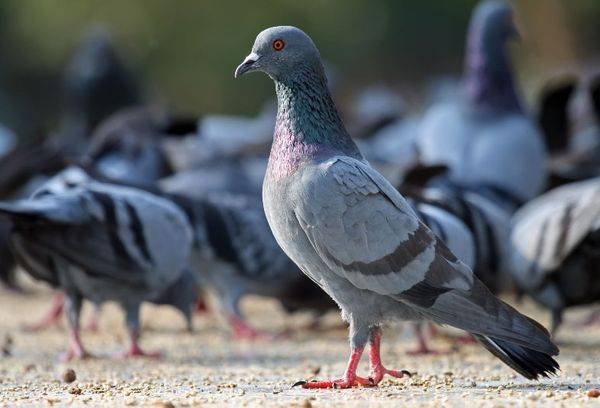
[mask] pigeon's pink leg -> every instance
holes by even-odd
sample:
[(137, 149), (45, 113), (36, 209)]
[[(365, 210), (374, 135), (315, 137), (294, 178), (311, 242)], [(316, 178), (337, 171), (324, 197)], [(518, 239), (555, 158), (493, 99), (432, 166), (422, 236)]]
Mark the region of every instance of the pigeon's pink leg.
[(381, 360), (380, 351), (382, 334), (381, 329), (377, 327), (372, 329), (371, 332), (369, 341), (370, 345), (369, 355), (370, 367), (370, 372), (369, 379), (373, 385), (378, 385), (386, 374), (396, 378), (402, 378), (406, 375), (410, 377), (410, 373), (405, 370), (391, 370), (384, 367)]
[(465, 334), (456, 337), (452, 337), (452, 338), (456, 344), (465, 345), (476, 344), (477, 342), (473, 336), (469, 334)]
[(238, 340), (245, 340), (268, 339), (277, 339), (282, 338), (289, 337), (290, 333), (286, 331), (276, 334), (261, 331), (251, 326), (243, 319), (237, 316), (230, 316), (228, 320), (230, 325), (232, 329), (234, 338)]
[[(407, 350), (407, 354), (415, 356), (417, 355), (438, 354), (445, 354), (449, 351), (441, 350), (435, 350), (430, 348), (427, 344), (425, 336), (423, 332), (421, 323), (418, 322), (413, 324), (413, 328), (415, 336), (417, 339), (417, 347), (411, 350)], [(437, 329), (436, 334), (437, 336)]]
[(344, 374), (343, 378), (330, 381), (313, 381), (309, 382), (303, 381), (297, 383), (294, 385), (300, 385), (306, 389), (319, 389), (338, 388), (342, 389), (360, 386), (360, 385), (367, 386), (375, 385), (368, 379), (358, 377), (356, 373), (361, 357), (363, 353), (364, 347), (352, 349), (348, 365)]
[(44, 330), (54, 325), (58, 324), (63, 311), (64, 305), (64, 293), (60, 292), (56, 293), (52, 300), (51, 308), (47, 311), (40, 321), (29, 325), (24, 326), (24, 331), (35, 332)]
[(128, 329), (129, 334), (130, 344), (128, 348), (115, 357), (123, 359), (128, 358), (132, 358), (145, 357), (157, 359), (162, 357), (162, 353), (159, 351), (144, 351), (139, 345), (139, 339), (140, 335), (138, 329)]
[(74, 359), (84, 359), (92, 357), (85, 349), (81, 341), (78, 329), (69, 329), (69, 344), (67, 349), (60, 357), (60, 362), (68, 362)]
[(84, 330), (96, 333), (99, 331), (99, 317), (100, 311), (99, 307), (94, 307), (92, 314), (87, 322), (87, 323), (84, 328)]

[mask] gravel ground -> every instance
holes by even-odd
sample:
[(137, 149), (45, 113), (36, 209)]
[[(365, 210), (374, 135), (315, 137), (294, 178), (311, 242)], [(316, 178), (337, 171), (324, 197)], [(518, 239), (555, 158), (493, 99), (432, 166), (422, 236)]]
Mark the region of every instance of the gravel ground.
[[(145, 306), (142, 311), (144, 334), (142, 345), (149, 349), (159, 349), (165, 354), (161, 360), (142, 359), (118, 361), (110, 357), (125, 340), (121, 311), (114, 305), (104, 306), (98, 333), (84, 332), (83, 341), (97, 358), (65, 364), (57, 364), (57, 357), (66, 343), (65, 324), (40, 333), (27, 333), (21, 329), (22, 324), (37, 319), (48, 305), (52, 293), (35, 286), (25, 296), (0, 291), (0, 341), (4, 356), (0, 360), (0, 406), (145, 406), (162, 407), (227, 405), (232, 406), (283, 406), (312, 407), (331, 406), (537, 406), (541, 405), (574, 406), (600, 406), (600, 398), (587, 397), (589, 391), (600, 387), (600, 327), (582, 328), (577, 325), (589, 310), (577, 310), (567, 314), (565, 324), (559, 334), (561, 372), (559, 377), (537, 383), (520, 379), (480, 347), (474, 345), (462, 346), (455, 352), (437, 356), (411, 357), (404, 352), (413, 345), (409, 330), (399, 327), (384, 331), (384, 363), (391, 368), (408, 370), (415, 373), (411, 379), (385, 379), (378, 388), (309, 391), (290, 387), (296, 380), (309, 378), (316, 373), (322, 379), (339, 376), (344, 370), (347, 354), (346, 330), (341, 327), (336, 313), (326, 316), (323, 328), (316, 332), (299, 331), (286, 340), (233, 342), (221, 320), (206, 314), (195, 317), (195, 333), (185, 333), (183, 320), (170, 308)], [(271, 330), (302, 327), (310, 321), (309, 315), (286, 316), (274, 303), (260, 299), (246, 299), (243, 306), (256, 326)], [(549, 316), (529, 303), (519, 307), (546, 323)], [(77, 380), (66, 384), (62, 379), (68, 369), (74, 370)], [(440, 339), (432, 344), (440, 348), (450, 348), (449, 340)], [(367, 367), (365, 361), (359, 370), (364, 373)]]

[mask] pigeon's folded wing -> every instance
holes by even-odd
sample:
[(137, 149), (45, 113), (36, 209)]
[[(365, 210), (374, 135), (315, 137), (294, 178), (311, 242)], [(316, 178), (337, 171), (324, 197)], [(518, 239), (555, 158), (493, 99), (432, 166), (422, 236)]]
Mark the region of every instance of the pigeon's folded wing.
[(297, 207), (296, 215), (305, 233), (315, 250), (332, 271), (351, 282), (356, 287), (391, 297), (409, 305), (435, 321), (452, 325), (465, 330), (517, 342), (542, 351), (555, 352), (556, 348), (542, 336), (535, 336), (542, 328), (493, 296), (482, 283), (477, 280), (470, 269), (453, 255), (418, 218), (401, 195), (378, 173), (363, 162), (346, 157), (336, 157), (319, 166), (317, 177), (312, 177), (307, 192)]
[(398, 295), (426, 285), (431, 288), (428, 297), (441, 290), (456, 288), (468, 289), (473, 283), (473, 273), (458, 260), (433, 234), (419, 219), (403, 197), (380, 175), (360, 161), (345, 157), (337, 157), (321, 166), (321, 172), (310, 186), (310, 193), (297, 212), (298, 219), (315, 249), (332, 270), (350, 281), (359, 288), (373, 291), (383, 295)]
[(513, 219), (512, 244), (514, 248), (529, 264), (527, 271), (530, 284), (534, 286), (539, 284), (545, 279), (546, 273), (555, 270), (584, 238), (591, 231), (600, 227), (600, 181), (600, 177), (582, 182), (574, 183), (555, 189), (532, 201), (516, 213)]

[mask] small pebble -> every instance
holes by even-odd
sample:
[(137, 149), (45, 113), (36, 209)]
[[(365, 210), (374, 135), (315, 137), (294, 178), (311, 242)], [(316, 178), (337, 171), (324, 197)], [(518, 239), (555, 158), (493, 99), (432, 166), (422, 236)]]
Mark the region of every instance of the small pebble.
[(587, 396), (591, 398), (596, 398), (600, 397), (600, 390), (598, 389), (591, 389), (587, 392)]
[(70, 369), (67, 369), (63, 372), (62, 377), (63, 382), (68, 383), (74, 382), (77, 379), (76, 374), (74, 370), (69, 368)]

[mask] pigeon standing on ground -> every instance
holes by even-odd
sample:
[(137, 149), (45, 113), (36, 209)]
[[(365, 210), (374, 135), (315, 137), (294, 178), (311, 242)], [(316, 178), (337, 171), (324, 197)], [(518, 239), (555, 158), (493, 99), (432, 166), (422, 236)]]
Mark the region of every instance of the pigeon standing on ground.
[[(235, 71), (235, 77), (251, 71), (263, 71), (274, 80), (278, 102), (278, 113), (267, 173), (263, 187), (265, 213), (279, 245), (302, 270), (339, 304), (344, 319), (350, 323), (350, 359), (342, 380), (302, 382), (304, 388), (348, 387), (378, 384), (386, 374), (401, 378), (405, 372), (385, 369), (380, 358), (381, 326), (391, 321), (429, 319), (441, 324), (448, 324), (473, 333), (486, 349), (527, 378), (534, 379), (554, 373), (559, 367), (552, 357), (558, 350), (543, 327), (493, 296), (465, 265), (454, 256), (419, 219), (398, 191), (366, 162), (345, 129), (328, 90), (319, 52), (310, 37), (296, 27), (282, 26), (267, 29), (258, 34), (251, 52)], [(357, 377), (356, 371), (367, 341), (370, 345), (370, 374), (368, 378)]]
[(123, 356), (156, 355), (141, 350), (138, 344), (139, 332), (139, 307), (144, 300), (179, 305), (187, 299), (187, 317), (191, 312), (192, 304), (196, 297), (194, 285), (190, 285), (190, 274), (186, 273), (191, 247), (191, 231), (184, 213), (172, 202), (137, 189), (109, 185), (91, 181), (81, 185), (67, 183), (62, 193), (53, 193), (54, 185), (41, 189), (33, 198), (0, 205), (0, 214), (11, 219), (14, 226), (11, 239), (18, 262), (34, 277), (62, 290), (66, 296), (66, 310), (70, 331), (68, 349), (62, 357), (66, 360), (87, 355), (79, 336), (79, 317), (82, 301), (86, 299), (97, 305), (110, 300), (118, 301), (125, 311), (130, 344)]
[(600, 177), (589, 180), (565, 185), (550, 191), (531, 201), (515, 214), (511, 240), (513, 245), (512, 264), (512, 272), (518, 287), (552, 312), (552, 333), (556, 332), (561, 322), (564, 309), (571, 306), (589, 304), (600, 300), (600, 279), (598, 279), (598, 265), (600, 265)]
[(240, 310), (239, 303), (244, 296), (251, 294), (276, 299), (289, 312), (304, 310), (318, 313), (316, 317), (336, 307), (335, 303), (301, 272), (277, 244), (267, 222), (259, 197), (221, 192), (212, 194), (199, 198), (191, 198), (188, 189), (177, 191), (171, 191), (171, 195), (186, 212), (194, 230), (194, 244), (192, 254), (192, 265), (197, 275), (199, 284), (215, 294), (222, 312), (231, 327), (236, 338), (255, 338), (267, 335), (249, 325)]
[(518, 96), (505, 44), (511, 38), (517, 35), (510, 6), (504, 0), (485, 0), (476, 7), (469, 27), (462, 98), (433, 106), (424, 116), (416, 142), (420, 160), (427, 165), (446, 165), (450, 170), (448, 183), (469, 189), (487, 197), (513, 211), (528, 200), (538, 195), (544, 187), (546, 180), (545, 162), (547, 153), (541, 135), (533, 121), (525, 114)]

